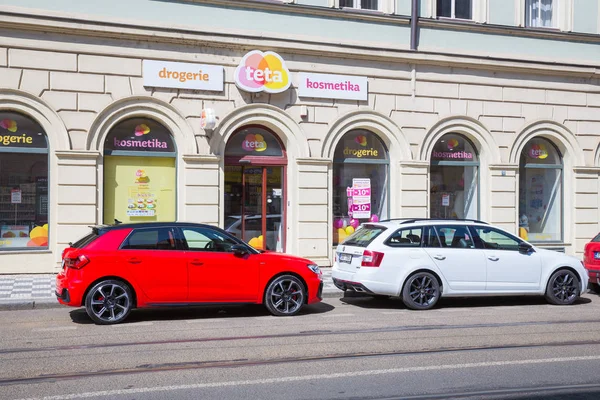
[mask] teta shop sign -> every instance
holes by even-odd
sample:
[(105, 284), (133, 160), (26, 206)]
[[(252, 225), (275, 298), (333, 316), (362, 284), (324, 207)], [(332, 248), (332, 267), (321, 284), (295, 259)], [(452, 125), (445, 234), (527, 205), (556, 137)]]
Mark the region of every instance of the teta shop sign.
[(269, 93), (280, 93), (286, 91), (291, 84), (290, 73), (283, 59), (279, 54), (270, 51), (264, 52), (255, 50), (248, 53), (243, 57), (234, 74), (236, 86), (242, 90), (254, 93), (263, 91)]

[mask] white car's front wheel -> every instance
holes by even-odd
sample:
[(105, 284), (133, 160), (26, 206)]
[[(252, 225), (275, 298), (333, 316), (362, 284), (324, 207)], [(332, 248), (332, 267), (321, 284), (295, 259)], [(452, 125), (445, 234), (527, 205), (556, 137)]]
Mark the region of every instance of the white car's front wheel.
[(580, 295), (580, 283), (576, 274), (570, 270), (566, 269), (562, 269), (555, 272), (549, 279), (545, 297), (551, 304), (560, 305), (569, 305), (574, 303)]
[(424, 310), (432, 308), (436, 304), (439, 299), (440, 295), (439, 283), (436, 277), (430, 273), (426, 272), (418, 272), (407, 279), (403, 288), (402, 297), (404, 304), (409, 308), (415, 310)]

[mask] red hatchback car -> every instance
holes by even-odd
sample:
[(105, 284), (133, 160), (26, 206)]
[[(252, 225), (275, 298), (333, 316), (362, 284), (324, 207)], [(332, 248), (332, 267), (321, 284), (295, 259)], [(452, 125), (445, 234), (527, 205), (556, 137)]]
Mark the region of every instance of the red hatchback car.
[(84, 306), (91, 319), (98, 324), (115, 324), (123, 321), (133, 308), (176, 305), (221, 304), (264, 304), (273, 315), (288, 316), (297, 314), (304, 305), (321, 301), (323, 285), (321, 272), (318, 266), (306, 259), (280, 253), (260, 252), (224, 231), (212, 226), (188, 223), (141, 223), (93, 227), (90, 234), (73, 244), (63, 252), (63, 267), (56, 279), (56, 294), (60, 303), (76, 307)]
[(599, 234), (584, 246), (584, 266), (588, 272), (589, 280), (590, 285), (596, 293), (600, 294), (600, 234)]

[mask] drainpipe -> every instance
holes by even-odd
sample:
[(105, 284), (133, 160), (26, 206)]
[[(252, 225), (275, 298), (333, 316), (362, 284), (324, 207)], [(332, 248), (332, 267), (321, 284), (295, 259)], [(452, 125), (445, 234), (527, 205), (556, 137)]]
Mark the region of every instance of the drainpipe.
[(419, 0), (412, 0), (411, 28), (411, 32), (410, 49), (417, 52), (418, 44), (418, 29), (419, 7)]

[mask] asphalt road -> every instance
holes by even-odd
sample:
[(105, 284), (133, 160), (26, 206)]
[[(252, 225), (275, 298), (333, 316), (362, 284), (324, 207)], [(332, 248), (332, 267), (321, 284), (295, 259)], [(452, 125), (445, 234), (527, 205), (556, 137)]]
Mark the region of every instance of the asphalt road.
[(323, 303), (305, 308), (300, 316), (280, 318), (269, 316), (261, 306), (144, 310), (133, 312), (126, 323), (114, 326), (94, 326), (83, 310), (71, 308), (0, 312), (0, 399), (288, 399), (422, 399), (427, 398), (480, 399), (600, 399), (600, 296), (592, 293), (585, 296), (578, 304), (568, 307), (551, 306), (538, 298), (505, 299), (497, 298), (444, 300), (435, 311), (416, 312), (405, 309), (400, 301), (365, 298), (326, 299)]

